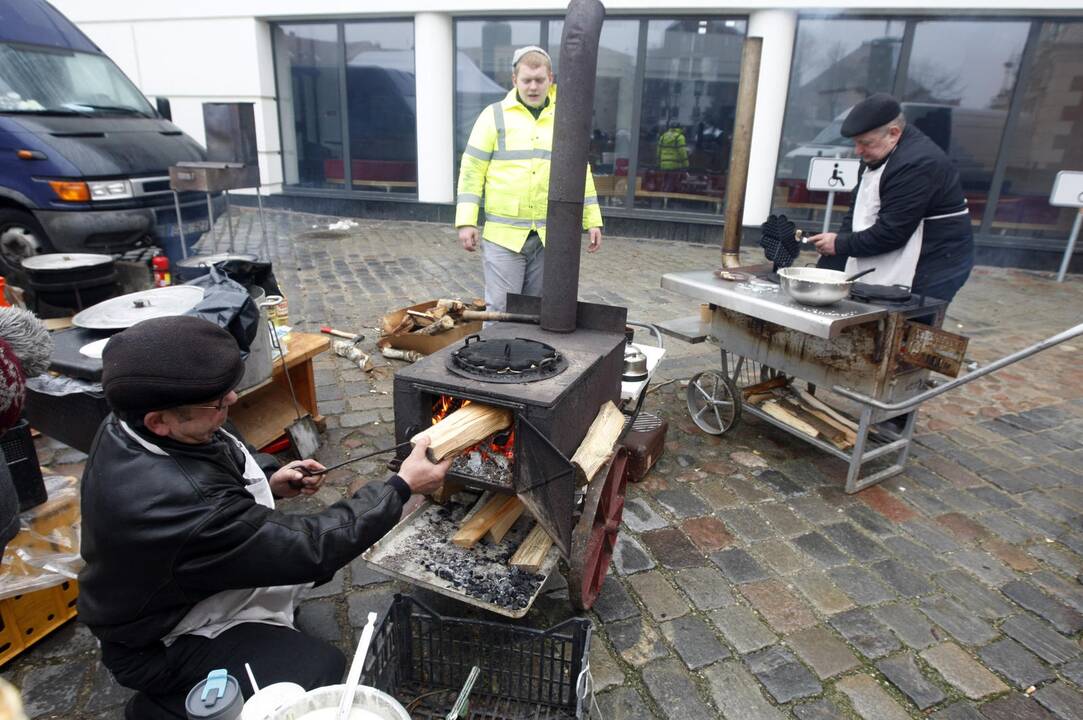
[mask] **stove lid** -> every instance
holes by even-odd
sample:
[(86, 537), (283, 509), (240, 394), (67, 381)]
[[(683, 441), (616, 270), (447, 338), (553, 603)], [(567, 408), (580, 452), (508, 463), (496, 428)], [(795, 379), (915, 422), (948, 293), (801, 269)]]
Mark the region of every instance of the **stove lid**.
[(80, 269), (113, 264), (114, 260), (110, 255), (82, 253), (49, 253), (27, 257), (22, 260), (22, 265), (25, 269), (40, 271), (62, 271)]
[(523, 338), (480, 338), (477, 334), (467, 337), (463, 345), (448, 355), (446, 366), (449, 370), (461, 376), (486, 382), (507, 383), (526, 383), (548, 378), (560, 374), (568, 367), (568, 360), (553, 347), (540, 341)]
[(908, 287), (900, 285), (880, 285), (867, 283), (855, 282), (851, 288), (851, 297), (856, 300), (875, 303), (879, 302), (896, 303), (903, 303), (909, 301), (912, 293)]
[(77, 327), (100, 330), (125, 329), (143, 320), (152, 318), (183, 315), (200, 303), (204, 295), (203, 288), (191, 285), (179, 285), (152, 289), (115, 297), (92, 306), (81, 311), (72, 318), (72, 323)]

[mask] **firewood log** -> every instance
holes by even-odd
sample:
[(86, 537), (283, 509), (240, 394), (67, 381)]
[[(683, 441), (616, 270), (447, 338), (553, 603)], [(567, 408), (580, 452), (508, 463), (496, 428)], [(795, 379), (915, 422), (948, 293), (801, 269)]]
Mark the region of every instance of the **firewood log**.
[(426, 452), (431, 462), (438, 462), (478, 443), (486, 438), (511, 426), (512, 422), (512, 414), (510, 410), (477, 403), (471, 403), (449, 414), (432, 426), (411, 438), (411, 442), (415, 444), (419, 437), (424, 436), (430, 438), (430, 446)]
[(575, 469), (577, 480), (580, 485), (588, 484), (612, 454), (616, 442), (624, 428), (625, 417), (612, 401), (607, 401), (601, 408), (588, 430), (583, 440), (570, 460)]
[(526, 571), (534, 573), (538, 572), (553, 542), (540, 523), (536, 523), (510, 560), (508, 564)]

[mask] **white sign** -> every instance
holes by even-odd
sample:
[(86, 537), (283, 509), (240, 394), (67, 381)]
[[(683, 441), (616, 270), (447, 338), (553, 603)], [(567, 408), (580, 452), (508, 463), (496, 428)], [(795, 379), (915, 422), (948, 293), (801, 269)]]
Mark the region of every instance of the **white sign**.
[(1061, 171), (1057, 173), (1049, 201), (1051, 205), (1065, 207), (1083, 207), (1083, 172), (1075, 171)]
[(860, 159), (816, 157), (810, 159), (809, 171), (807, 181), (807, 189), (817, 191), (852, 192), (857, 184)]

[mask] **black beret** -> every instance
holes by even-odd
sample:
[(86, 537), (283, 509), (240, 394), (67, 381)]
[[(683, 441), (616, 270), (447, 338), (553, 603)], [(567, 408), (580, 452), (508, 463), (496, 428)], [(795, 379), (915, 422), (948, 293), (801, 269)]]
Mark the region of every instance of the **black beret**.
[(853, 107), (845, 119), (841, 127), (841, 133), (845, 138), (850, 138), (883, 126), (895, 119), (901, 112), (901, 107), (898, 101), (890, 95), (882, 93), (877, 93), (867, 98)]
[(139, 418), (147, 412), (192, 404), (201, 404), (216, 400), (237, 386), (246, 370), (237, 342), (227, 331), (207, 320), (191, 316), (177, 316), (144, 320), (112, 337), (102, 352), (103, 367), (102, 384), (107, 401), (115, 412), (125, 418)]

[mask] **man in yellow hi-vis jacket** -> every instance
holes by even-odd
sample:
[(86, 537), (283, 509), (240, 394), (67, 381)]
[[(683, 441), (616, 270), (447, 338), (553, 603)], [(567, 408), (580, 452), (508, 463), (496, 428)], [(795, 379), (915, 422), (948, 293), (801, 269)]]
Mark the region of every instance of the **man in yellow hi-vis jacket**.
[[(544, 269), (545, 225), (555, 111), (556, 92), (549, 55), (541, 47), (529, 46), (517, 50), (513, 57), (513, 88), (504, 99), (484, 109), (475, 124), (462, 159), (457, 192), (456, 224), (460, 241), (465, 250), (473, 252), (480, 241), (477, 222), (483, 196), (486, 216), (482, 242), (486, 304), (490, 311), (505, 311), (507, 293), (541, 295)], [(594, 253), (600, 247), (602, 220), (592, 176), (588, 166), (584, 199), (583, 227), (589, 232), (588, 252)]]

